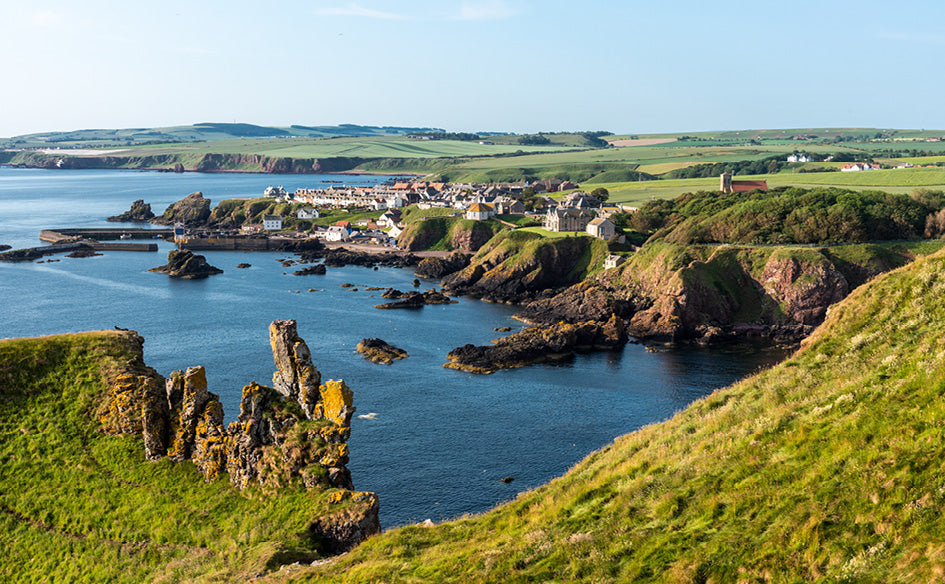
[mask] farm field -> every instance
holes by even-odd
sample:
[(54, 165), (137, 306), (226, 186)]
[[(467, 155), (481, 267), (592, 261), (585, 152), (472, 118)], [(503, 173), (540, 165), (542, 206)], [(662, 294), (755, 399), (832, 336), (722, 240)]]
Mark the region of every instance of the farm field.
[(449, 140), (417, 140), (400, 137), (365, 137), (361, 138), (308, 138), (242, 139), (192, 143), (141, 146), (118, 152), (115, 155), (192, 154), (254, 154), (278, 157), (307, 158), (353, 157), (360, 158), (435, 158), (465, 156), (490, 156), (517, 152), (559, 152), (572, 149), (559, 146), (536, 146), (481, 144), (477, 142)]

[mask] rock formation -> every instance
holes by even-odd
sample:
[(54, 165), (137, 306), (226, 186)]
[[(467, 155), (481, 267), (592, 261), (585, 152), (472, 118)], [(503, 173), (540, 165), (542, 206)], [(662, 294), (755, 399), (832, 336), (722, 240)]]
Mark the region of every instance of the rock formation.
[(469, 265), (470, 255), (455, 252), (446, 258), (432, 257), (425, 258), (419, 262), (415, 271), (416, 276), (427, 278), (441, 278), (464, 268)]
[(603, 241), (588, 237), (542, 238), (530, 233), (513, 231), (495, 237), (474, 256), (467, 267), (445, 277), (442, 281), (443, 288), (452, 294), (466, 294), (497, 302), (520, 303), (536, 299), (543, 295), (583, 280), (592, 263), (595, 253), (603, 254), (607, 247)]
[(156, 218), (151, 209), (150, 204), (146, 203), (141, 198), (132, 203), (129, 211), (116, 216), (107, 217), (106, 221), (113, 222), (146, 222)]
[(376, 305), (375, 308), (380, 309), (401, 309), (399, 308), (413, 309), (420, 308), (426, 305), (445, 304), (453, 304), (458, 302), (439, 292), (434, 289), (430, 289), (422, 293), (415, 291), (403, 292), (393, 289), (389, 289), (382, 294), (382, 297), (394, 299), (398, 301)]
[(380, 529), (376, 494), (353, 492), (346, 441), (350, 435), (350, 421), (354, 411), (351, 390), (339, 379), (323, 383), (306, 344), (298, 335), (295, 320), (272, 322), (269, 333), (276, 367), (272, 389), (253, 382), (243, 388), (238, 419), (224, 427), (224, 412), (218, 396), (208, 391), (205, 371), (201, 366), (173, 372), (167, 380), (141, 363), (117, 375), (97, 415), (105, 433), (142, 435), (147, 459), (154, 461), (166, 457), (176, 462), (191, 460), (208, 482), (227, 474), (231, 483), (241, 490), (255, 486), (266, 490), (295, 487), (307, 489), (332, 488), (343, 489), (330, 494), (329, 504), (345, 503), (337, 512), (314, 520), (310, 529), (331, 553), (343, 552)]
[(186, 250), (171, 250), (168, 254), (168, 262), (166, 265), (150, 269), (151, 272), (165, 273), (171, 277), (185, 279), (194, 279), (207, 277), (211, 275), (223, 273), (223, 270), (210, 265), (207, 262), (205, 256), (194, 254), (190, 251)]
[(448, 354), (450, 361), (444, 367), (479, 373), (491, 373), (500, 369), (515, 368), (545, 361), (565, 359), (574, 355), (575, 351), (601, 349), (612, 349), (623, 345), (627, 340), (624, 321), (613, 315), (607, 322), (590, 321), (576, 324), (564, 323), (526, 328), (519, 332), (494, 340), (492, 346), (476, 346), (469, 344), (455, 349)]
[(357, 352), (361, 354), (367, 359), (375, 363), (387, 364), (390, 365), (395, 360), (403, 359), (408, 356), (407, 352), (388, 343), (378, 338), (366, 338), (359, 342), (356, 348)]
[(172, 225), (179, 222), (189, 226), (200, 226), (204, 225), (210, 216), (210, 210), (211, 200), (204, 198), (201, 192), (195, 192), (188, 195), (183, 199), (172, 204), (167, 208), (161, 216), (153, 220), (155, 223)]

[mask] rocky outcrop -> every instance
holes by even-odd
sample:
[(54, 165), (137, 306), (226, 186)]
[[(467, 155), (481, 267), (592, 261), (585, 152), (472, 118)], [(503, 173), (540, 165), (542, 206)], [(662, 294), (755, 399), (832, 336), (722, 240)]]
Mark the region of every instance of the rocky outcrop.
[(395, 267), (399, 268), (415, 266), (419, 263), (420, 259), (412, 254), (401, 254), (392, 252), (375, 254), (350, 250), (343, 247), (306, 251), (300, 254), (300, 263), (312, 262), (322, 260), (324, 265), (328, 267), (340, 267), (351, 265), (366, 267)]
[[(201, 366), (175, 372), (166, 380), (141, 362), (116, 376), (97, 414), (105, 433), (142, 435), (147, 459), (191, 460), (208, 482), (225, 475), (240, 490), (256, 485), (264, 489), (299, 488), (341, 489), (330, 494), (328, 504), (340, 509), (313, 520), (312, 531), (330, 553), (345, 551), (379, 530), (377, 497), (372, 493), (355, 493), (347, 466), (350, 423), (354, 411), (352, 391), (339, 379), (323, 383), (306, 344), (298, 335), (295, 321), (274, 321), (269, 330), (275, 365), (272, 389), (254, 382), (243, 388), (239, 417), (224, 427), (224, 412), (218, 397), (208, 391), (205, 371)], [(143, 339), (137, 336), (139, 353)]]
[(434, 217), (409, 223), (397, 239), (398, 247), (410, 251), (421, 251), (433, 248), (455, 250), (467, 253), (475, 253), (497, 233), (505, 228), (499, 223), (492, 221), (476, 221), (455, 217)]
[(379, 304), (374, 307), (378, 309), (412, 309), (421, 308), (426, 305), (447, 304), (454, 304), (458, 302), (451, 299), (443, 293), (439, 292), (434, 289), (430, 289), (423, 293), (415, 291), (404, 292), (394, 289), (388, 289), (382, 295), (382, 297), (394, 299), (400, 299), (394, 302)]
[(105, 221), (114, 222), (147, 222), (155, 218), (155, 216), (151, 209), (150, 204), (146, 203), (141, 198), (132, 203), (130, 210), (119, 215), (108, 217)]
[(455, 349), (448, 354), (449, 361), (444, 367), (479, 373), (491, 373), (500, 369), (515, 368), (546, 361), (559, 360), (572, 357), (576, 351), (610, 349), (621, 346), (628, 341), (623, 319), (613, 316), (605, 322), (590, 321), (576, 324), (562, 323), (527, 328), (517, 333), (494, 340), (492, 346), (477, 346), (469, 344)]
[(207, 277), (211, 275), (223, 273), (224, 271), (207, 263), (205, 256), (194, 254), (190, 251), (186, 250), (171, 250), (168, 254), (168, 262), (166, 265), (150, 269), (148, 271), (160, 273), (164, 273), (171, 277), (185, 279), (195, 279)]
[(415, 275), (419, 277), (430, 278), (441, 278), (464, 268), (469, 265), (470, 256), (463, 253), (452, 253), (447, 258), (431, 257), (425, 258), (419, 262), (415, 271)]
[(296, 320), (276, 320), (269, 325), (270, 342), (277, 370), (273, 375), (273, 387), (285, 397), (299, 404), (307, 418), (311, 419), (320, 400), (321, 374), (312, 363), (311, 354), (306, 343), (298, 336)]
[(391, 365), (394, 360), (405, 359), (408, 355), (406, 351), (396, 347), (378, 338), (366, 338), (359, 342), (356, 348), (357, 352), (361, 354), (367, 359), (375, 363)]
[(444, 278), (441, 286), (450, 293), (471, 295), (490, 301), (513, 303), (521, 303), (539, 298), (552, 292), (581, 281), (603, 258), (606, 251), (606, 242), (588, 237), (544, 238), (528, 232), (513, 231), (498, 235), (473, 257), (469, 266)]
[(154, 219), (153, 223), (172, 225), (176, 223), (182, 223), (187, 226), (203, 226), (207, 221), (211, 214), (210, 207), (211, 203), (210, 199), (204, 198), (201, 192), (195, 192), (188, 195), (183, 199), (171, 204), (160, 217)]
[(327, 272), (327, 267), (323, 264), (317, 264), (317, 265), (305, 267), (299, 270), (293, 271), (293, 275), (299, 276), (310, 275), (325, 275)]

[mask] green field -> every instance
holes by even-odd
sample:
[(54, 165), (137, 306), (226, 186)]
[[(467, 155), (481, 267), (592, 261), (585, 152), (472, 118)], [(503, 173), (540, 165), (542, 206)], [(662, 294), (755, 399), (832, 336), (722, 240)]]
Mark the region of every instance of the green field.
[(228, 154), (254, 154), (278, 157), (305, 158), (355, 157), (360, 158), (435, 158), (465, 156), (489, 156), (519, 152), (558, 152), (566, 148), (559, 146), (488, 145), (469, 141), (441, 140), (418, 140), (401, 137), (367, 137), (363, 138), (292, 138), (223, 140), (208, 142), (141, 146), (114, 153), (118, 156), (125, 154), (207, 154), (211, 153)]

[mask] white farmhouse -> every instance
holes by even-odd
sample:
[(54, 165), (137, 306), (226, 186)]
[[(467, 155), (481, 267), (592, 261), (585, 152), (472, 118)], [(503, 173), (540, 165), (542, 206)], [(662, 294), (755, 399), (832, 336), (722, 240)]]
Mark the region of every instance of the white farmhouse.
[(316, 219), (320, 217), (318, 210), (314, 208), (303, 208), (298, 210), (296, 215), (298, 219)]
[(264, 215), (263, 226), (264, 230), (281, 230), (283, 227), (283, 220), (282, 216), (278, 215)]
[(329, 227), (324, 238), (328, 241), (337, 242), (350, 240), (350, 233), (344, 226), (334, 225)]

